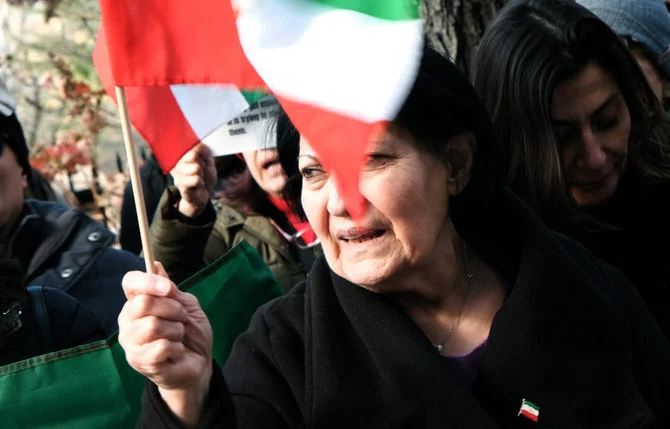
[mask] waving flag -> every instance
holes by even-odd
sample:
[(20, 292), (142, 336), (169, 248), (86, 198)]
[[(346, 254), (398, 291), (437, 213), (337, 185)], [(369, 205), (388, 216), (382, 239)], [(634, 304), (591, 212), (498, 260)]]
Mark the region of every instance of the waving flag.
[[(346, 205), (354, 216), (362, 215), (362, 199), (358, 190), (358, 177), (368, 143), (375, 133), (395, 117), (412, 87), (421, 58), (423, 31), (416, 0), (231, 0), (191, 0), (187, 2), (171, 0), (101, 0), (103, 26), (98, 43), (98, 58), (107, 57), (109, 82), (128, 89), (151, 86), (161, 88), (157, 101), (143, 104), (146, 108), (142, 119), (159, 123), (150, 126), (164, 139), (147, 138), (164, 169), (168, 169), (193, 143), (172, 142), (165, 130), (165, 115), (153, 110), (177, 106), (184, 112), (183, 104), (174, 97), (174, 85), (224, 85), (227, 90), (253, 91), (267, 89), (274, 93), (303, 137), (309, 141), (324, 165), (335, 177)], [(136, 128), (141, 129), (140, 124), (129, 100), (130, 113)], [(214, 97), (210, 92), (195, 97), (203, 103), (206, 97)], [(200, 118), (208, 112), (208, 108), (200, 108)], [(227, 97), (220, 87), (221, 101)], [(202, 128), (210, 132), (211, 125)]]
[[(215, 156), (235, 153), (272, 146), (272, 141), (256, 138), (256, 134), (239, 133), (240, 126), (235, 126), (250, 116), (242, 114), (253, 105), (254, 109), (246, 113), (263, 113), (266, 117), (275, 110), (262, 108), (258, 103), (264, 95), (262, 92), (242, 92), (232, 85), (178, 84), (126, 86), (126, 96), (132, 124), (150, 145), (163, 170), (167, 173), (186, 152), (199, 142), (207, 144), (212, 148)], [(110, 62), (110, 54), (104, 31), (100, 31), (94, 52), (94, 62), (105, 91), (116, 101), (114, 87), (120, 81), (114, 79)]]

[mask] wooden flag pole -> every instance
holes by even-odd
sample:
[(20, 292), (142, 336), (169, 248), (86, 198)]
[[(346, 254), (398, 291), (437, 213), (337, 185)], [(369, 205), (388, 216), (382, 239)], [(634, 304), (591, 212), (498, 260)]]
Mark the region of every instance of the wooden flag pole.
[(115, 89), (117, 101), (121, 122), (126, 153), (129, 166), (129, 170), (138, 220), (144, 259), (145, 258), (146, 272), (150, 274), (155, 274), (153, 253), (150, 241), (148, 216), (146, 210), (140, 176), (135, 149), (132, 139), (131, 129), (125, 92), (124, 87), (116, 86)]

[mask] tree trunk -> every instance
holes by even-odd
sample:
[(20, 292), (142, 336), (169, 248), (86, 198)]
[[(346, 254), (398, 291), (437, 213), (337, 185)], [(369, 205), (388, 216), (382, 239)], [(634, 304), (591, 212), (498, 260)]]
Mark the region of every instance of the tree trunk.
[(507, 0), (423, 0), (422, 15), (425, 21), (427, 40), (438, 50), (449, 55), (463, 72), (470, 76), (474, 69), (476, 50), (487, 27), (499, 10), (503, 7)]

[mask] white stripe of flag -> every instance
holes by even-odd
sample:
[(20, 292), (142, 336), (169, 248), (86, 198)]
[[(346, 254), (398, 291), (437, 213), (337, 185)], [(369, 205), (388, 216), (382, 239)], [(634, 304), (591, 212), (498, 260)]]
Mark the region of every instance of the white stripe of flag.
[(368, 123), (391, 120), (395, 118), (415, 80), (415, 68), (420, 58), (423, 41), (422, 21), (417, 19), (396, 21), (381, 19), (351, 10), (334, 8), (320, 3), (301, 0), (235, 0), (239, 13), (237, 23), (241, 43), (247, 57), (261, 77), (276, 94), (296, 102), (314, 106)]

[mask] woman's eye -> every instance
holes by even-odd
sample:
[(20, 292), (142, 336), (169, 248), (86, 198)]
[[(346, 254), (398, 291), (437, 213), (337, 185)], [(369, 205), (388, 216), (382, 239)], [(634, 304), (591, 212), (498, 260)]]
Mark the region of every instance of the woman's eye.
[(314, 167), (306, 167), (302, 169), (301, 168), (300, 173), (303, 178), (307, 180), (318, 178), (323, 172), (324, 171), (320, 168)]
[(618, 126), (619, 125), (619, 121), (618, 117), (608, 119), (604, 120), (597, 123), (597, 127), (603, 130), (609, 130), (614, 128)]
[(372, 167), (380, 165), (389, 160), (389, 156), (383, 154), (379, 154), (375, 153), (376, 154), (369, 154), (366, 156), (365, 165), (368, 166)]
[(565, 147), (570, 145), (576, 141), (577, 137), (577, 133), (573, 131), (569, 131), (565, 132), (559, 133), (556, 134), (556, 138), (559, 143), (562, 147)]

